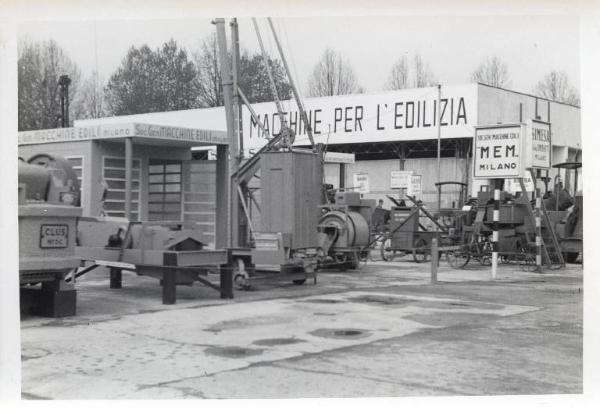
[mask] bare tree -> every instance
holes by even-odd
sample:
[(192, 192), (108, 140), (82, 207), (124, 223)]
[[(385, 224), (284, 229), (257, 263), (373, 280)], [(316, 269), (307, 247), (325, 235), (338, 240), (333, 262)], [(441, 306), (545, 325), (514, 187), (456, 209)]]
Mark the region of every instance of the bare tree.
[(204, 39), (198, 52), (193, 53), (198, 72), (199, 91), (199, 99), (202, 105), (210, 107), (221, 106), (224, 104), (221, 86), (221, 77), (217, 43), (216, 34), (212, 34)]
[(340, 53), (328, 48), (327, 48), (320, 59), (315, 66), (313, 72), (309, 78), (308, 85), (308, 91), (309, 95), (314, 97), (321, 96), (343, 95), (357, 92), (361, 87), (357, 84), (357, 80), (353, 71), (348, 61), (343, 59)]
[(109, 114), (107, 105), (104, 98), (103, 82), (101, 80), (97, 72), (93, 71), (91, 75), (85, 79), (80, 87), (76, 98), (72, 104), (72, 118), (77, 119), (100, 118), (108, 115)]
[(436, 80), (427, 63), (424, 62), (421, 56), (417, 53), (414, 58), (414, 68), (415, 70), (413, 84), (415, 88), (427, 87), (435, 85)]
[(406, 56), (402, 56), (402, 57), (395, 61), (392, 66), (390, 74), (385, 84), (385, 88), (389, 90), (394, 90), (405, 89), (409, 87), (409, 79), (408, 77), (409, 73), (408, 60)]
[(471, 80), (474, 82), (478, 82), (497, 87), (506, 87), (510, 86), (510, 80), (507, 65), (497, 57), (491, 57), (493, 58), (488, 58), (478, 66), (476, 70), (471, 73)]
[(536, 85), (533, 90), (534, 94), (544, 98), (573, 105), (580, 105), (580, 99), (578, 90), (570, 84), (567, 74), (563, 71), (551, 71), (540, 81)]
[(18, 117), (19, 131), (54, 128), (58, 125), (60, 117), (60, 100), (58, 82), (60, 75), (68, 75), (71, 80), (69, 91), (69, 100), (73, 101), (76, 97), (80, 75), (80, 71), (60, 46), (53, 40), (35, 43), (25, 41), (20, 43), (18, 50), (19, 55), (18, 62)]

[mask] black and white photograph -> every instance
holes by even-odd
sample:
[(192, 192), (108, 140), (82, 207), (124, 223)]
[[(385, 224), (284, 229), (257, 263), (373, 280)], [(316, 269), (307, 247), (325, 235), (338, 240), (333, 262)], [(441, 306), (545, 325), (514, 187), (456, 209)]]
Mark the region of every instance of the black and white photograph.
[[(35, 401), (227, 400), (243, 406), (246, 400), (318, 398), (391, 398), (381, 405), (415, 404), (436, 396), (436, 406), (471, 397), (474, 408), (501, 396), (520, 406), (593, 407), (599, 306), (589, 304), (597, 295), (594, 191), (598, 96), (597, 78), (600, 22), (598, 5), (579, 2), (570, 9), (552, 1), (537, 5), (455, 2), (440, 6), (347, 3), (278, 4), (237, 2), (95, 2), (91, 8), (67, 0), (57, 3), (37, 1), (0, 5), (0, 123), (3, 189), (0, 290), (0, 399), (19, 404)], [(342, 404), (328, 399), (318, 404)]]

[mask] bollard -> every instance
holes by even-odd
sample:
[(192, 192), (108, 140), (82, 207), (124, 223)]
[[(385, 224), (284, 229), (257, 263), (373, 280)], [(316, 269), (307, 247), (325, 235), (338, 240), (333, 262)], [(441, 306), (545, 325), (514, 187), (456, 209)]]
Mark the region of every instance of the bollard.
[(437, 272), (438, 268), (439, 260), (438, 241), (437, 238), (433, 238), (431, 242), (431, 283), (433, 284), (437, 283)]
[(498, 262), (498, 244), (499, 234), (498, 232), (499, 228), (500, 190), (495, 188), (494, 192), (493, 215), (493, 221), (492, 244), (492, 279), (496, 279)]
[(536, 256), (536, 271), (541, 272), (542, 266), (542, 242), (541, 219), (541, 205), (542, 199), (539, 193), (539, 189), (537, 189), (536, 192), (535, 220), (535, 234)]

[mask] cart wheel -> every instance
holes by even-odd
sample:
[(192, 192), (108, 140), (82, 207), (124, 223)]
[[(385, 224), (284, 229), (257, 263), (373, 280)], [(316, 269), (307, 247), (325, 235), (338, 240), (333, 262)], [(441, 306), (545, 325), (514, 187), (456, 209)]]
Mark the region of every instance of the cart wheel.
[(536, 260), (535, 256), (531, 253), (524, 253), (524, 259), (519, 262), (520, 266), (523, 271), (529, 272), (533, 272), (537, 270)]
[(251, 289), (250, 278), (245, 268), (245, 264), (242, 258), (238, 258), (234, 260), (233, 273), (233, 277), (234, 285), (237, 290), (247, 290)]
[(479, 260), (480, 264), (484, 266), (491, 266), (492, 262), (491, 257), (488, 255), (482, 255), (480, 259)]
[(418, 263), (419, 263), (427, 261), (428, 257), (427, 249), (427, 243), (425, 239), (421, 238), (416, 241), (416, 242), (412, 251), (414, 261)]
[(382, 243), (380, 249), (381, 256), (384, 261), (392, 261), (395, 255), (395, 251), (391, 249), (391, 238), (386, 238)]
[(459, 269), (464, 268), (468, 263), (470, 259), (470, 253), (459, 250), (455, 250), (453, 251), (448, 251), (446, 254), (446, 259), (448, 263), (452, 268)]

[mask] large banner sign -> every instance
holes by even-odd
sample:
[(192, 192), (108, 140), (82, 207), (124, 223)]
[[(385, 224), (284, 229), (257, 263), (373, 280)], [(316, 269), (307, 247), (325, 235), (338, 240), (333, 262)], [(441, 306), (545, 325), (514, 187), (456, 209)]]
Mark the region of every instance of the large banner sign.
[(108, 124), (93, 126), (50, 129), (18, 132), (18, 144), (21, 145), (79, 141), (105, 139), (113, 139), (131, 137), (140, 137), (154, 139), (188, 142), (200, 145), (228, 144), (227, 132), (223, 131), (208, 130), (137, 123), (127, 123), (123, 124)]
[[(437, 139), (438, 87), (429, 87), (416, 89), (394, 91), (381, 94), (372, 94), (311, 98), (304, 101), (305, 109), (316, 143), (335, 144)], [(477, 84), (465, 86), (443, 86), (441, 90), (440, 111), (441, 138), (463, 138), (472, 136), (477, 119)], [(244, 149), (251, 153), (267, 143), (258, 123), (266, 130), (269, 139), (279, 133), (281, 128), (281, 121), (273, 102), (254, 104), (252, 106), (257, 115), (257, 120), (253, 118), (246, 107), (243, 112)], [(305, 126), (293, 100), (283, 101), (285, 119), (296, 134), (296, 145), (309, 145), (309, 141)]]
[(515, 125), (503, 125), (484, 127), (477, 127), (475, 132), (474, 149), (474, 178), (479, 179), (513, 178), (522, 177), (522, 156), (523, 146), (524, 124), (517, 124)]

